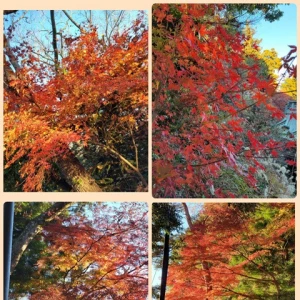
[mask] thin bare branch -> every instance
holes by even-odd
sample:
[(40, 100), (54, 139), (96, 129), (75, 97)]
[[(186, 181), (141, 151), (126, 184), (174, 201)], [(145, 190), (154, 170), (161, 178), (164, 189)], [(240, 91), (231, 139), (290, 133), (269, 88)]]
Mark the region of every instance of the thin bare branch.
[(67, 12), (66, 10), (63, 10), (64, 13), (73, 24), (81, 31), (82, 31), (82, 29), (80, 25), (76, 22), (74, 20)]

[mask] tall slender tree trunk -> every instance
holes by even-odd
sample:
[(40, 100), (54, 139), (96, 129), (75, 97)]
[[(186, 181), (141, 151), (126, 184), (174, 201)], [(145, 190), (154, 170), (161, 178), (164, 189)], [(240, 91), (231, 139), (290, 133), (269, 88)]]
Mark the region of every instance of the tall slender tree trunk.
[(187, 222), (191, 231), (193, 231), (193, 225), (191, 217), (189, 211), (188, 207), (186, 203), (182, 203), (182, 205), (184, 209), (185, 214)]
[(8, 202), (4, 203), (4, 300), (8, 300), (10, 281), (11, 258), (12, 246), (13, 231), (14, 215), (14, 202)]
[(164, 300), (165, 298), (165, 297), (167, 282), (168, 269), (169, 263), (169, 238), (170, 238), (169, 234), (170, 228), (168, 228), (165, 233), (164, 244), (163, 262), (162, 271), (161, 283), (160, 300)]
[(59, 67), (58, 53), (57, 44), (57, 32), (56, 28), (55, 15), (54, 10), (50, 10), (50, 14), (52, 30), (52, 42), (54, 53), (54, 57), (55, 69), (56, 73), (58, 73)]

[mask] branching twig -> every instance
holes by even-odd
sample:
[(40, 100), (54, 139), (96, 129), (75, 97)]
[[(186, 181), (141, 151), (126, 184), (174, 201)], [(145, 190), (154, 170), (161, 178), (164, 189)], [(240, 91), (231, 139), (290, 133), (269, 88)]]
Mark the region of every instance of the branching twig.
[(135, 150), (135, 156), (136, 166), (138, 170), (139, 168), (138, 153), (138, 149), (136, 144), (135, 141), (132, 130), (133, 129), (129, 128), (130, 129), (130, 133), (132, 138), (133, 145)]
[(74, 21), (74, 19), (68, 14), (66, 10), (62, 10), (64, 13), (73, 24), (81, 31), (82, 31), (82, 29), (80, 25)]

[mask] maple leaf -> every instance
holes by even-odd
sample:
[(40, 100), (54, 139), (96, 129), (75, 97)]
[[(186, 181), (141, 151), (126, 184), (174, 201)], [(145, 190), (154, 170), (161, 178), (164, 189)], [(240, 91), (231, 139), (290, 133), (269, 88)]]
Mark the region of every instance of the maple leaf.
[[(173, 16), (172, 24), (162, 21), (162, 16), (154, 14), (153, 31), (153, 80), (160, 83), (159, 87), (154, 84), (153, 95), (153, 104), (154, 126), (153, 135), (154, 157), (160, 156), (162, 166), (164, 161), (172, 164), (177, 173), (172, 174), (172, 181), (158, 179), (160, 165), (153, 165), (153, 172), (155, 180), (154, 195), (172, 197), (165, 191), (170, 191), (174, 195), (191, 195), (198, 198), (211, 196), (210, 187), (206, 182), (212, 179), (216, 197), (230, 197), (236, 193), (241, 197), (248, 197), (239, 191), (226, 191), (225, 174), (231, 174), (240, 178), (254, 195), (260, 192), (256, 187), (257, 181), (254, 170), (246, 171), (250, 166), (255, 169), (264, 169), (264, 163), (259, 162), (255, 155), (261, 159), (262, 153), (270, 153), (275, 157), (280, 155), (279, 150), (271, 149), (278, 146), (267, 141), (271, 140), (263, 129), (261, 118), (268, 124), (275, 118), (283, 118), (283, 112), (271, 105), (270, 97), (275, 91), (275, 79), (263, 77), (260, 60), (256, 57), (251, 57), (251, 64), (245, 59), (244, 44), (246, 37), (224, 25), (224, 13), (227, 5), (178, 4), (164, 6), (157, 3), (153, 9)], [(189, 166), (193, 166), (194, 172), (188, 170)], [(168, 120), (160, 116), (169, 116)]]
[[(166, 16), (166, 12), (162, 10), (158, 9), (155, 9), (153, 12), (154, 16), (156, 16), (158, 22), (162, 22), (162, 21)], [(170, 20), (170, 17), (169, 18)]]
[(289, 149), (296, 147), (296, 141), (288, 141), (286, 144), (286, 148)]
[[(91, 165), (82, 165), (82, 161), (75, 159), (74, 149), (69, 144), (76, 145), (84, 152), (89, 152), (91, 148), (98, 149), (97, 156), (101, 152), (106, 154), (105, 160), (110, 156), (118, 159), (120, 168), (124, 164), (143, 181), (143, 185), (148, 185), (139, 169), (139, 157), (145, 155), (138, 149), (142, 146), (146, 149), (147, 132), (148, 74), (147, 68), (148, 64), (148, 31), (142, 20), (134, 20), (133, 25), (111, 38), (111, 43), (103, 46), (99, 41), (97, 30), (93, 28), (87, 31), (82, 30), (78, 37), (67, 37), (65, 45), (65, 55), (60, 62), (63, 67), (57, 66), (53, 71), (50, 65), (47, 69), (42, 62), (32, 57), (30, 67), (26, 65), (17, 70), (17, 80), (12, 81), (13, 87), (5, 91), (7, 105), (4, 113), (5, 127), (6, 168), (10, 168), (14, 164), (23, 160), (21, 166), (17, 168), (20, 176), (24, 179), (23, 189), (27, 191), (41, 191), (45, 186), (45, 182), (51, 178), (57, 167), (61, 169), (61, 163), (66, 160), (74, 162), (68, 169), (75, 168), (81, 176), (89, 177), (88, 183), (94, 182), (95, 191), (98, 186), (93, 177)], [(82, 180), (63, 178), (75, 190), (74, 182), (84, 182)], [(132, 164), (128, 155), (131, 150), (138, 154)], [(35, 51), (32, 47), (28, 48), (24, 45), (30, 55)], [(75, 173), (71, 172), (61, 172), (65, 177)], [(89, 183), (89, 190), (94, 187)], [(105, 147), (105, 151), (99, 150)]]
[(276, 150), (272, 150), (271, 153), (273, 157), (278, 157), (279, 155), (277, 151)]
[(292, 160), (286, 160), (286, 163), (290, 166), (296, 166), (296, 161)]

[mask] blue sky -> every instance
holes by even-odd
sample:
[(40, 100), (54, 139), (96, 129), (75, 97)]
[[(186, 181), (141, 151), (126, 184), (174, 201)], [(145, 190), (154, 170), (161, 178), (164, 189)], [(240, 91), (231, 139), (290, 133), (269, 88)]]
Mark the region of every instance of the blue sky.
[[(35, 53), (43, 54), (40, 59), (49, 63), (53, 64), (52, 39), (52, 29), (49, 10), (26, 10), (28, 11), (19, 10), (16, 13), (4, 16), (4, 31), (7, 36), (7, 30), (10, 25), (14, 24), (14, 37), (10, 41), (10, 46), (16, 46), (21, 42), (25, 40), (34, 48)], [(109, 23), (108, 30), (109, 35), (111, 28), (114, 28), (115, 22), (118, 18), (121, 11), (91, 10), (92, 22), (98, 29), (99, 37), (101, 37), (105, 32), (107, 22)], [(80, 31), (67, 17), (61, 10), (55, 10), (55, 17), (56, 29), (58, 33), (63, 35), (63, 37), (78, 36), (80, 35)], [(118, 31), (123, 32), (125, 28), (129, 28), (140, 13), (138, 10), (125, 10)], [(68, 10), (67, 13), (81, 26), (88, 23), (87, 21), (90, 16), (90, 10)], [(58, 49), (61, 50), (61, 40), (58, 34), (57, 39)], [(61, 53), (59, 51), (59, 59), (61, 54), (65, 57), (67, 54), (64, 48)], [(106, 11), (109, 14), (108, 21), (106, 19)], [(144, 20), (147, 20), (147, 13), (145, 12)]]
[(297, 20), (296, 16), (297, 12), (297, 8), (295, 4), (291, 4), (289, 5), (279, 5), (280, 10), (284, 12), (283, 16), (278, 20), (271, 23), (266, 21), (262, 20), (253, 26), (256, 31), (255, 37), (262, 40), (260, 45), (263, 50), (274, 48), (277, 52), (279, 57), (285, 56), (289, 51), (288, 45), (297, 45)]

